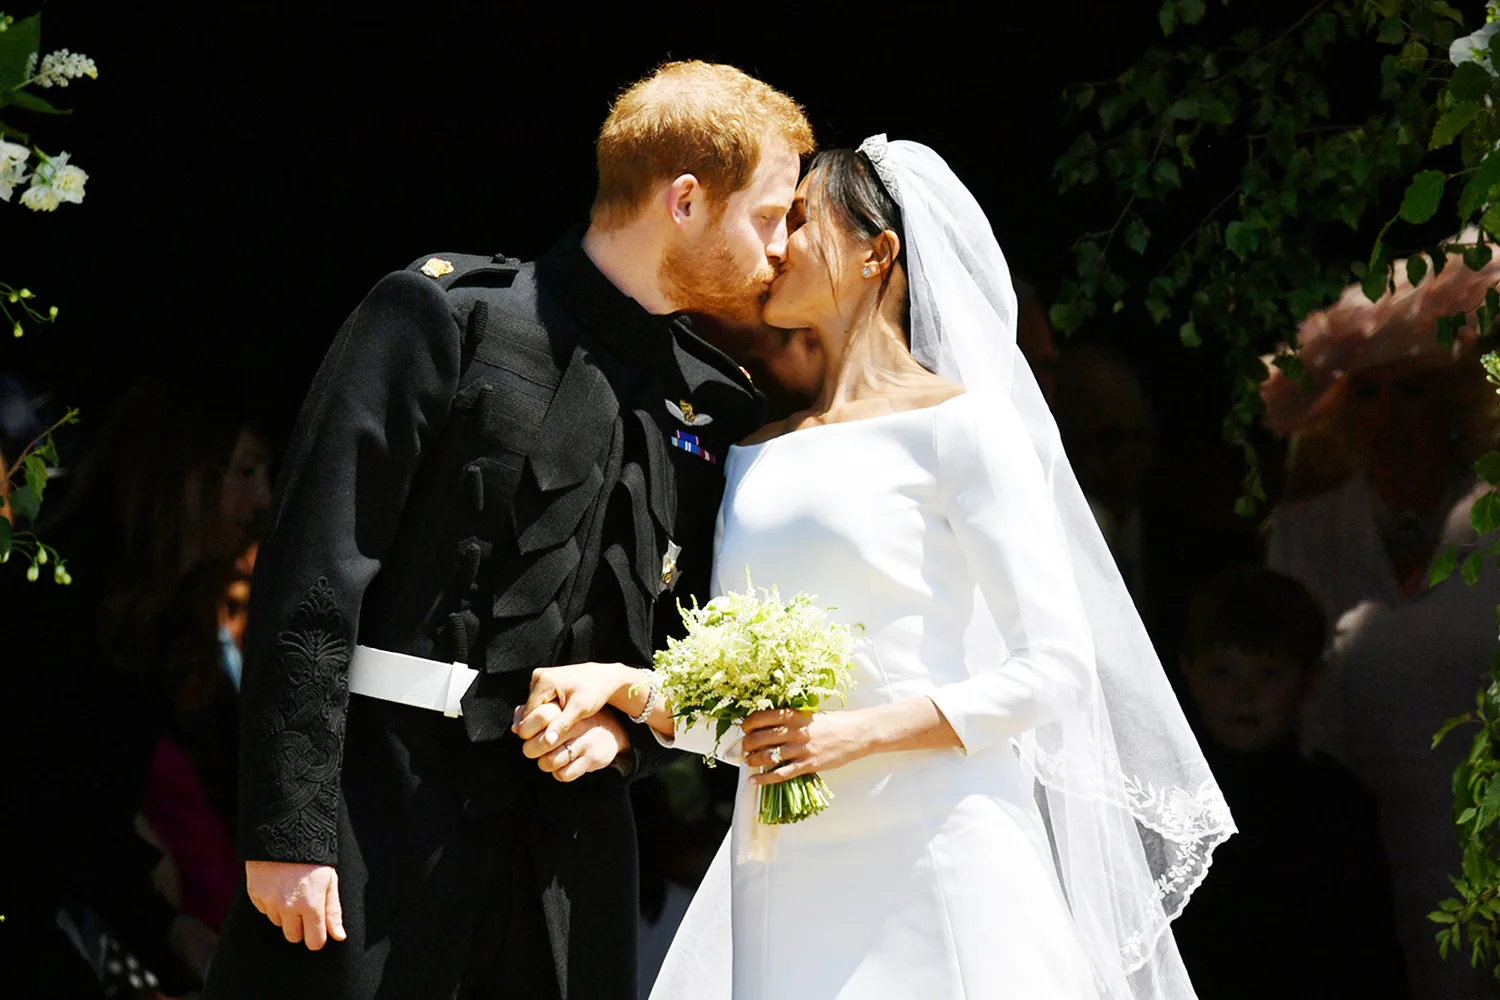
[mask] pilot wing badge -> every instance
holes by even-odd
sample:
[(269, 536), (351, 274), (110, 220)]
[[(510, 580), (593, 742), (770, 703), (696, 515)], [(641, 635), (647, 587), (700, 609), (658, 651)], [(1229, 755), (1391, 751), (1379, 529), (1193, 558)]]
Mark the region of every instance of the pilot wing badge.
[(683, 399), (675, 402), (666, 399), (666, 405), (672, 416), (689, 427), (701, 427), (710, 424), (713, 419), (710, 415), (696, 411), (688, 400)]

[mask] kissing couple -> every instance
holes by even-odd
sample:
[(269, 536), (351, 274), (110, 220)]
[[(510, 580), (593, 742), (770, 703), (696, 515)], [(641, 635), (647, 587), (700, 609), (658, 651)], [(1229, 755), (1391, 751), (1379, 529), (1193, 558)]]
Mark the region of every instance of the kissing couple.
[[(256, 569), (246, 661), (239, 840), (247, 873), (211, 971), (206, 997), (615, 999), (634, 996), (638, 873), (627, 785), (684, 752), (711, 752), (714, 733), (679, 727), (648, 666), (680, 624), (675, 603), (709, 599), (745, 579), (816, 595), (837, 621), (865, 627), (851, 698), (839, 710), (751, 714), (718, 750), (745, 773), (732, 832), (688, 912), (652, 996), (672, 1000), (874, 1000), (1013, 997), (1190, 1000), (1194, 995), (1168, 928), (1234, 826), (1074, 478), (1042, 395), (1016, 347), (1017, 301), (1006, 262), (982, 209), (942, 158), (926, 145), (874, 136), (856, 148), (814, 150), (811, 127), (793, 99), (729, 66), (669, 63), (616, 98), (597, 140), (599, 186), (589, 222), (535, 261), (447, 253), (425, 256), (378, 283), (339, 331), (300, 411)], [(836, 795), (825, 814), (779, 831), (772, 856), (748, 855), (756, 786), (818, 771)], [(766, 424), (766, 397), (789, 402)]]

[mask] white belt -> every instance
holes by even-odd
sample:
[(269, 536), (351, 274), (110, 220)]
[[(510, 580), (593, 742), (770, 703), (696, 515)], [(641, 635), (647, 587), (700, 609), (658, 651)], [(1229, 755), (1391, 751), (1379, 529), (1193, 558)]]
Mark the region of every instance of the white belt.
[(356, 645), (349, 672), (349, 691), (353, 693), (415, 707), (440, 711), (447, 717), (462, 716), (461, 699), (478, 675), (478, 671), (460, 663), (445, 663), (405, 654), (380, 650)]

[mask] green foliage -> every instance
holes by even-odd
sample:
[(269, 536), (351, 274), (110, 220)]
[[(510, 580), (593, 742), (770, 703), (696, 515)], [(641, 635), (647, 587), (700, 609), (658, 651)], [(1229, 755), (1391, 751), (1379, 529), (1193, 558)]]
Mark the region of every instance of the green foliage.
[[(1405, 277), (1413, 286), (1442, 271), (1454, 253), (1473, 271), (1489, 265), (1500, 234), (1500, 30), (1466, 33), (1461, 12), (1443, 0), (1316, 0), (1299, 16), (1269, 30), (1247, 29), (1223, 43), (1202, 43), (1189, 28), (1204, 18), (1204, 3), (1164, 0), (1157, 17), (1172, 46), (1155, 47), (1114, 80), (1068, 88), (1078, 135), (1054, 168), (1059, 190), (1106, 187), (1115, 204), (1105, 226), (1080, 236), (1074, 246), (1074, 270), (1049, 315), (1068, 334), (1107, 313), (1175, 329), (1184, 347), (1211, 346), (1225, 355), (1228, 397), (1223, 436), (1247, 456), (1241, 513), (1253, 514), (1265, 498), (1248, 432), (1261, 413), (1262, 355), (1291, 378), (1307, 378), (1295, 353), (1295, 332), (1305, 315), (1334, 301), (1352, 279), (1375, 301), (1395, 285), (1394, 261), (1404, 257)], [(1476, 709), (1449, 721), (1434, 739), (1434, 748), (1459, 727), (1477, 726), (1467, 759), (1454, 775), (1454, 822), (1463, 847), (1462, 875), (1453, 879), (1455, 894), (1432, 913), (1440, 952), (1459, 951), (1500, 975), (1500, 659), (1497, 652), (1489, 686), (1477, 696)], [(1335, 112), (1325, 81), (1334, 52), (1379, 51), (1379, 76), (1369, 80), (1375, 107), (1357, 120)], [(1493, 538), (1469, 552), (1441, 552), (1430, 569), (1433, 587), (1457, 575), (1473, 586), (1500, 552)], [(1500, 320), (1500, 296), (1493, 288), (1479, 307), (1438, 319), (1435, 336), (1448, 347), (1467, 325), (1492, 334)], [(1330, 260), (1327, 236), (1351, 230), (1371, 240), (1367, 258)], [(1483, 536), (1500, 530), (1500, 493), (1492, 489), (1471, 508), (1471, 524)], [(1475, 463), (1480, 479), (1500, 489), (1500, 451)], [(1500, 356), (1481, 358), (1490, 380), (1500, 391)], [(1466, 235), (1433, 245), (1429, 226)], [(1216, 169), (1198, 174), (1197, 159), (1213, 155)], [(1500, 0), (1490, 0), (1489, 20), (1500, 20)]]
[[(0, 563), (8, 562), (17, 551), (30, 559), (25, 576), (33, 582), (40, 578), (42, 567), (51, 563), (53, 580), (64, 585), (72, 581), (64, 560), (25, 527), (39, 517), (50, 472), (59, 462), (52, 434), (62, 426), (77, 422), (78, 412), (70, 409), (64, 418), (14, 456), (0, 456)], [(0, 113), (16, 111), (48, 115), (71, 114), (38, 95), (35, 90), (67, 85), (71, 79), (97, 76), (97, 68), (89, 57), (63, 50), (44, 56), (41, 50), (41, 18), (39, 14), (18, 20), (0, 11)], [(0, 120), (0, 200), (9, 202), (15, 192), (25, 188), (18, 201), (32, 211), (51, 212), (61, 204), (82, 202), (87, 175), (63, 153), (51, 157), (31, 145), (29, 133)], [(21, 338), (29, 325), (56, 323), (58, 307), (39, 308), (32, 290), (0, 281), (0, 315), (14, 338)]]
[[(1168, 0), (1159, 7), (1160, 26), (1175, 46), (1154, 48), (1114, 80), (1070, 87), (1064, 95), (1080, 130), (1054, 169), (1060, 191), (1105, 186), (1117, 200), (1115, 214), (1105, 227), (1081, 235), (1074, 246), (1075, 274), (1062, 284), (1050, 318), (1067, 334), (1103, 315), (1140, 316), (1145, 326), (1169, 326), (1185, 346), (1210, 345), (1224, 354), (1229, 412), (1224, 427), (1226, 441), (1243, 450), (1260, 411), (1261, 355), (1276, 352), (1308, 312), (1335, 299), (1353, 277), (1376, 297), (1390, 285), (1392, 257), (1384, 237), (1393, 223), (1414, 224), (1435, 218), (1454, 178), (1436, 166), (1416, 173), (1430, 146), (1460, 145), (1477, 169), (1487, 148), (1459, 141), (1473, 130), (1492, 128), (1484, 103), (1494, 81), (1481, 66), (1458, 73), (1442, 59), (1462, 21), (1448, 4), (1411, 0), (1362, 5), (1353, 0), (1322, 0), (1289, 23), (1268, 31), (1249, 29), (1215, 45), (1198, 40), (1189, 29), (1205, 18), (1205, 4)], [(1335, 120), (1324, 69), (1337, 51), (1373, 45), (1387, 49), (1378, 79), (1379, 107), (1359, 121)], [(1319, 249), (1321, 233), (1351, 229), (1381, 234), (1368, 261), (1330, 261)], [(1467, 202), (1477, 208), (1500, 177), (1499, 153), (1488, 166), (1468, 172)], [(1245, 510), (1253, 510), (1264, 496), (1255, 453), (1246, 449)], [(1396, 182), (1407, 190), (1397, 213), (1381, 197)], [(1408, 276), (1426, 277), (1427, 261), (1407, 264)], [(1213, 156), (1216, 171), (1197, 174), (1202, 156)], [(1240, 149), (1238, 169), (1223, 171), (1226, 156)], [(1229, 177), (1219, 189), (1211, 177)]]
[(10, 494), (0, 491), (0, 564), (7, 563), (17, 551), (28, 559), (27, 578), (33, 582), (39, 579), (42, 567), (52, 564), (52, 579), (60, 585), (73, 582), (65, 561), (56, 549), (44, 543), (28, 530), (16, 530), (18, 524), (35, 520), (40, 512), (51, 470), (60, 463), (53, 435), (60, 427), (76, 423), (79, 417), (78, 410), (69, 409), (64, 417), (25, 447), (6, 471), (5, 484)]

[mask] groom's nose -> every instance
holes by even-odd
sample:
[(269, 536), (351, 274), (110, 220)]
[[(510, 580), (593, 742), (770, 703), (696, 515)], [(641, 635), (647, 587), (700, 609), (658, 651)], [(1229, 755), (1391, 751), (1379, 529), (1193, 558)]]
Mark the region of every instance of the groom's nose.
[(765, 248), (766, 256), (770, 264), (779, 271), (786, 259), (788, 240), (788, 228), (784, 216), (777, 226)]

